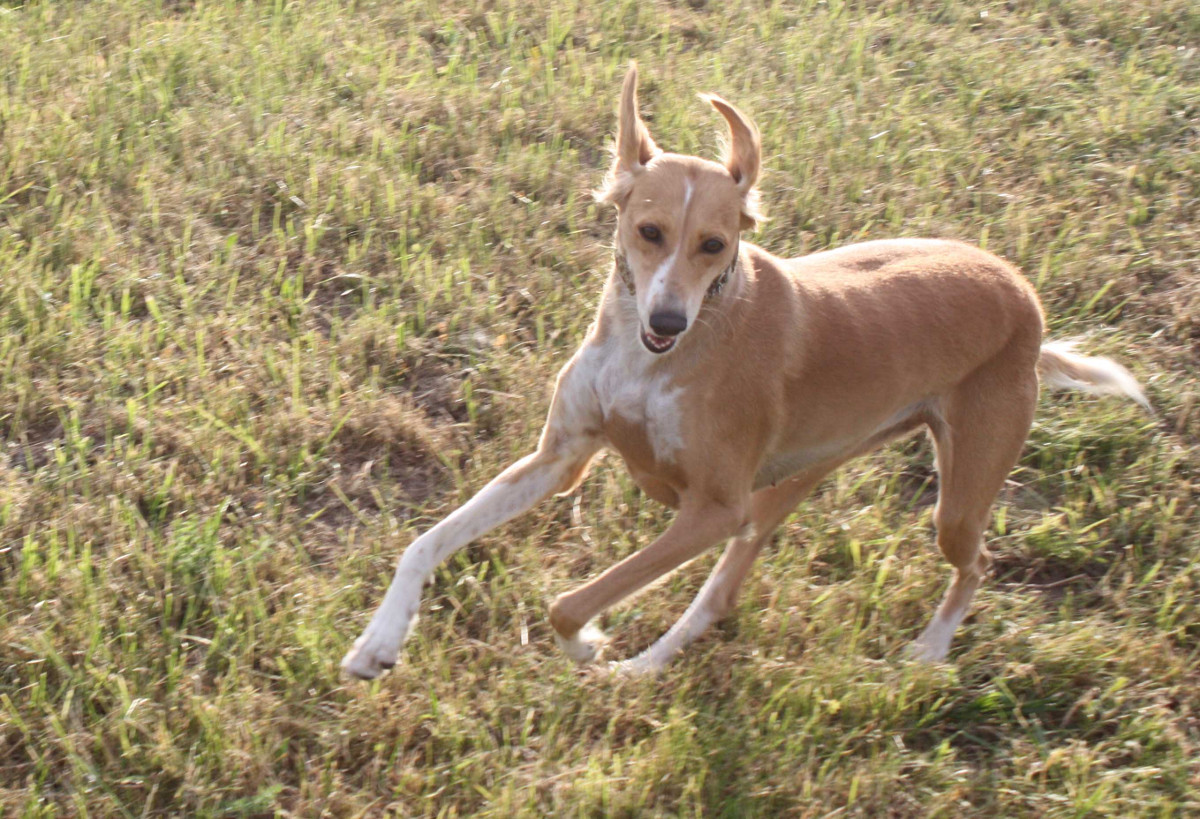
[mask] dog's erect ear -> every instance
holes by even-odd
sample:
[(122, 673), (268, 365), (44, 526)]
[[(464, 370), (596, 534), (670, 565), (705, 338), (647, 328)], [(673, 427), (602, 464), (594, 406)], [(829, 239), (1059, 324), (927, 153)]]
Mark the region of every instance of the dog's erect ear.
[(644, 170), (645, 166), (659, 151), (639, 115), (637, 96), (637, 63), (632, 61), (625, 77), (619, 103), (617, 136), (614, 151), (614, 161), (603, 186), (596, 194), (597, 200), (622, 204), (632, 186), (634, 177)]
[(753, 121), (731, 104), (716, 95), (702, 95), (725, 119), (729, 128), (729, 136), (724, 163), (743, 197), (742, 228), (753, 228), (764, 218), (759, 209), (758, 192), (755, 185), (759, 177), (761, 165), (761, 140), (759, 132)]
[(637, 87), (638, 75), (636, 62), (632, 62), (624, 80), (619, 105), (619, 113), (616, 152), (616, 167), (620, 170), (639, 172), (659, 150), (656, 146), (639, 114), (637, 95)]
[(729, 172), (744, 193), (752, 189), (758, 178), (761, 158), (761, 142), (758, 130), (754, 123), (734, 106), (716, 95), (702, 95), (722, 116), (729, 126), (729, 143), (724, 161)]

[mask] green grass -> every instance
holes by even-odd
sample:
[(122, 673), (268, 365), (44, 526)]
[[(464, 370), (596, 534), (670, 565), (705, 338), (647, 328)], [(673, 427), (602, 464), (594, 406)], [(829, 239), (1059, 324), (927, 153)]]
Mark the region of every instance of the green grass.
[[(1070, 0), (709, 3), (328, 2), (7, 2), (0, 3), (0, 766), (0, 813), (19, 816), (271, 815), (1184, 816), (1200, 812), (1200, 550), (1198, 541), (1200, 241), (1200, 12), (1192, 0)], [(1161, 412), (1150, 420), (1127, 402), (1047, 396), (992, 529), (997, 568), (955, 643), (953, 667), (909, 667), (896, 657), (929, 616), (949, 574), (930, 538), (931, 456), (924, 440), (905, 442), (842, 470), (785, 526), (749, 581), (736, 613), (657, 680), (619, 681), (575, 670), (555, 649), (544, 613), (548, 599), (650, 541), (668, 520), (609, 457), (581, 489), (478, 541), (439, 571), (401, 665), (379, 683), (347, 684), (336, 664), (379, 598), (402, 546), (535, 443), (553, 374), (584, 335), (606, 274), (612, 217), (587, 196), (603, 173), (619, 80), (631, 56), (642, 61), (644, 113), (663, 147), (712, 154), (719, 122), (694, 95), (715, 90), (754, 115), (764, 135), (768, 223), (753, 240), (786, 255), (887, 235), (940, 235), (981, 243), (1019, 264), (1039, 287), (1054, 335), (1090, 334), (1089, 347), (1130, 364)], [(647, 645), (681, 613), (712, 556), (607, 616), (618, 656)]]

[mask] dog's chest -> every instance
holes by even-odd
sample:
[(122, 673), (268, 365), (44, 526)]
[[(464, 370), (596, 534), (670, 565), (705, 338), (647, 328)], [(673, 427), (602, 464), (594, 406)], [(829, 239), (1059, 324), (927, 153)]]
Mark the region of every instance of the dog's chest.
[(684, 389), (672, 381), (669, 370), (652, 366), (659, 363), (642, 351), (614, 343), (597, 350), (597, 359), (592, 383), (602, 416), (606, 436), (614, 448), (635, 468), (653, 472), (657, 466), (676, 463), (678, 452), (685, 446)]

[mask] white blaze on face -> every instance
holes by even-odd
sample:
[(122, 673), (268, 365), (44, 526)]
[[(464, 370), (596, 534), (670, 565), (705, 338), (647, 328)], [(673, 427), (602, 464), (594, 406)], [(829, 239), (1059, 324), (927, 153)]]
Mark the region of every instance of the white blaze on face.
[[(693, 189), (691, 181), (685, 180), (684, 194), (679, 217), (676, 222), (677, 242), (670, 256), (659, 265), (652, 276), (643, 301), (639, 305), (639, 315), (644, 327), (649, 328), (649, 317), (658, 310), (672, 306), (664, 302), (670, 294), (667, 289), (670, 275), (685, 243), (685, 238), (682, 234)], [(693, 316), (688, 315), (689, 321)]]

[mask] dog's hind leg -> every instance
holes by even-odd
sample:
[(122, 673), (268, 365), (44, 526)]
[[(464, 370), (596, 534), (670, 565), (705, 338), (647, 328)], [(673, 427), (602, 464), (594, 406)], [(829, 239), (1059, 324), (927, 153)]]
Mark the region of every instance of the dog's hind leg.
[(658, 641), (635, 657), (612, 666), (619, 673), (658, 673), (685, 647), (731, 610), (741, 586), (759, 553), (770, 540), (775, 530), (827, 472), (823, 469), (819, 474), (802, 476), (756, 492), (751, 497), (753, 530), (747, 535), (736, 538), (729, 544), (717, 565), (683, 615)]
[(1031, 361), (1025, 364), (1007, 355), (983, 367), (943, 398), (941, 418), (930, 423), (936, 445), (940, 493), (934, 515), (939, 549), (955, 569), (951, 586), (930, 623), (908, 649), (915, 659), (936, 662), (945, 659), (954, 632), (966, 614), (972, 599), (991, 563), (991, 557), (982, 540), (989, 519), (991, 506), (1019, 455), (1033, 419), (1038, 387)]

